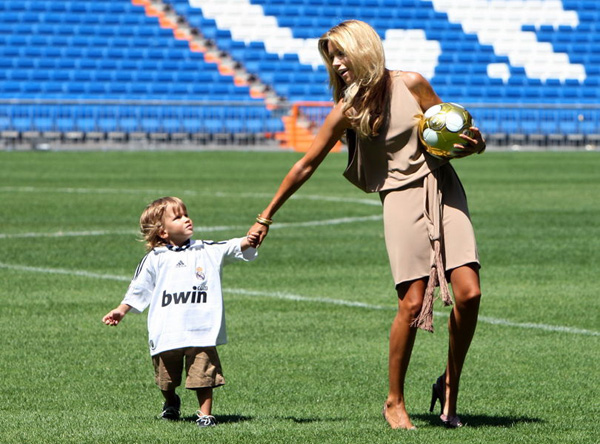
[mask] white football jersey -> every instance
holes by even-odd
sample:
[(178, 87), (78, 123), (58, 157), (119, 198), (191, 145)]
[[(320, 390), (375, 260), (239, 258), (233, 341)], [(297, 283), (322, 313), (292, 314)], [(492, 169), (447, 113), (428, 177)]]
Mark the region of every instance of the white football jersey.
[(226, 330), (221, 282), (223, 266), (237, 260), (249, 261), (255, 259), (257, 255), (256, 249), (252, 248), (241, 251), (241, 237), (222, 242), (202, 241), (192, 241), (182, 247), (159, 247), (152, 250), (141, 260), (122, 303), (132, 307), (132, 312), (142, 313), (149, 305), (148, 322), (150, 355), (155, 355), (168, 350), (194, 346), (202, 347), (219, 345), (227, 342)]

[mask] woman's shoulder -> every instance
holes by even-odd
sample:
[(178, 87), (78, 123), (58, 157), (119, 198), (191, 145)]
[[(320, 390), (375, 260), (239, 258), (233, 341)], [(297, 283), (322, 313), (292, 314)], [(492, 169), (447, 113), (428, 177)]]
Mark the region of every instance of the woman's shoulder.
[(397, 78), (402, 80), (410, 90), (411, 89), (427, 83), (427, 81), (423, 75), (417, 72), (409, 71), (391, 71), (390, 74), (392, 78)]
[(423, 110), (425, 110), (437, 103), (441, 103), (441, 100), (427, 79), (421, 74), (417, 72), (405, 71), (397, 71), (397, 78), (401, 79), (407, 88), (417, 101)]
[(347, 110), (346, 102), (342, 99), (335, 103), (334, 103), (326, 119), (326, 122), (335, 125), (333, 126), (339, 125), (343, 125), (350, 126), (350, 124), (346, 114)]

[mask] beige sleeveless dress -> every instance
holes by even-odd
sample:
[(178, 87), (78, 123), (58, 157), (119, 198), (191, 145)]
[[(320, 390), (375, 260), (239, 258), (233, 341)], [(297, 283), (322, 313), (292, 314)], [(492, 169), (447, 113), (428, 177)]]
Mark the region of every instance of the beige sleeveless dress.
[(446, 272), (462, 265), (474, 264), (479, 268), (479, 260), (473, 228), (470, 219), (465, 192), (459, 179), (448, 160), (439, 159), (426, 153), (418, 138), (418, 123), (422, 110), (400, 76), (392, 74), (392, 88), (387, 120), (376, 137), (368, 139), (358, 137), (350, 130), (348, 135), (349, 163), (344, 175), (348, 180), (365, 192), (379, 192), (382, 201), (385, 239), (392, 274), (396, 287), (405, 282), (428, 277), (428, 286), (420, 315), (413, 325), (432, 331), (433, 296), (435, 287), (440, 285), (442, 298), (447, 305), (452, 303), (447, 287)]

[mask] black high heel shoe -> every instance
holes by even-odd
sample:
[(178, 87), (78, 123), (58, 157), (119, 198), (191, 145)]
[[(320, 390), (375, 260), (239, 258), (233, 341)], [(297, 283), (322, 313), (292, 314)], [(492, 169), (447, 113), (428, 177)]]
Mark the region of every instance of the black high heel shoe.
[(448, 416), (443, 414), (443, 411), (445, 403), (445, 373), (437, 379), (435, 384), (432, 385), (432, 397), (430, 407), (430, 412), (433, 412), (436, 403), (439, 398), (441, 408), (440, 415), (440, 419), (443, 425), (447, 428), (459, 428), (464, 426), (461, 420), (458, 416)]
[(442, 414), (440, 416), (440, 421), (441, 419), (443, 425), (447, 428), (451, 428), (451, 429), (464, 427), (464, 425), (461, 420), (458, 416), (449, 416)]
[(442, 414), (444, 409), (445, 401), (445, 373), (437, 379), (436, 383), (432, 385), (432, 396), (430, 406), (430, 412), (433, 412), (436, 403), (439, 398), (441, 409), (440, 414)]

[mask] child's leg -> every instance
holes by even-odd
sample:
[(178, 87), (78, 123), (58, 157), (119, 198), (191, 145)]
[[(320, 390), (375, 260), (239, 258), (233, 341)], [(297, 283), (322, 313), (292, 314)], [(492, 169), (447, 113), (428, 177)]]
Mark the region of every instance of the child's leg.
[(176, 387), (180, 385), (181, 381), (181, 376), (183, 365), (183, 351), (181, 349), (168, 351), (152, 357), (155, 371), (155, 380), (165, 400), (161, 417), (165, 419), (176, 420), (180, 419), (180, 407), (181, 403), (179, 398), (176, 393)]
[(161, 390), (162, 395), (163, 394), (165, 401), (167, 405), (177, 405), (179, 402), (179, 398), (176, 393), (176, 391), (174, 388), (170, 390)]
[(179, 420), (181, 413), (180, 414), (181, 402), (179, 396), (177, 396), (174, 389), (170, 390), (161, 390), (162, 393), (165, 399), (165, 402), (163, 406), (163, 410), (160, 416), (164, 419), (171, 420)]
[(193, 347), (186, 350), (186, 369), (187, 373), (186, 384), (186, 388), (196, 391), (200, 411), (205, 415), (211, 415), (212, 410), (213, 392), (213, 387), (224, 385), (225, 381), (223, 377), (221, 366), (216, 347)]
[(211, 387), (203, 388), (195, 389), (198, 401), (200, 413), (201, 411), (203, 415), (211, 415), (212, 410), (213, 390), (212, 386)]

